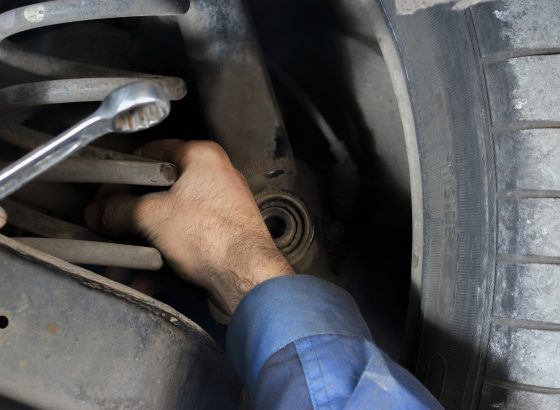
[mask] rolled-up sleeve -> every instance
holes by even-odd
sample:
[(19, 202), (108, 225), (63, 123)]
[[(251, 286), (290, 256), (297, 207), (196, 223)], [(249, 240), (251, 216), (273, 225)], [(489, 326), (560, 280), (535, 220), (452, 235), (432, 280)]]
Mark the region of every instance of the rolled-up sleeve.
[(416, 379), (377, 348), (353, 298), (345, 291), (337, 286), (317, 278), (304, 275), (290, 275), (269, 280), (256, 287), (241, 302), (232, 318), (227, 337), (227, 352), (234, 367), (240, 376), (256, 408), (362, 408), (366, 407), (395, 408), (440, 408), (439, 404)]

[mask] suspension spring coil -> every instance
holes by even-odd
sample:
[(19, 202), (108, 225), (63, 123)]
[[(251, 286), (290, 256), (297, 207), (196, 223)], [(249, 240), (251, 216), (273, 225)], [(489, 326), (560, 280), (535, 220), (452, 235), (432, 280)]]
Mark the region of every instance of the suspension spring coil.
[[(154, 75), (88, 64), (44, 55), (26, 50), (9, 40), (10, 36), (37, 28), (87, 20), (132, 17), (176, 16), (188, 12), (189, 0), (122, 0), (118, 1), (96, 0), (87, 1), (71, 0), (56, 0), (17, 8), (0, 13), (0, 63), (39, 80), (20, 84), (7, 84), (1, 79), (3, 87), (0, 91), (0, 141), (19, 149), (30, 150), (50, 139), (53, 136), (22, 124), (33, 115), (35, 107), (56, 104), (100, 101), (115, 88), (140, 79), (146, 79), (159, 83), (166, 91), (171, 100), (181, 99), (186, 93), (186, 83), (180, 78)], [(18, 200), (50, 210), (48, 204), (33, 204), (34, 194), (24, 188), (3, 205), (8, 212), (8, 220), (11, 225), (44, 239), (22, 241), (70, 262), (156, 270), (162, 266), (161, 255), (155, 249), (137, 246), (114, 245), (115, 252), (107, 253), (109, 243), (84, 228), (39, 212)], [(60, 202), (70, 201), (76, 194), (65, 183), (71, 182), (106, 183), (158, 186), (170, 186), (176, 178), (176, 171), (173, 165), (96, 147), (87, 147), (66, 161), (47, 178), (48, 183), (37, 183), (37, 192), (51, 189), (56, 185), (56, 192), (62, 192)]]

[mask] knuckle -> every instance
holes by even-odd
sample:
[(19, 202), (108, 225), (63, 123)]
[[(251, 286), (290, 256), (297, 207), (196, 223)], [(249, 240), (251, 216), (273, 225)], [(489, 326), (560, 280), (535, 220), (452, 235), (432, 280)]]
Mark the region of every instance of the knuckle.
[(236, 174), (239, 180), (245, 184), (247, 184), (247, 180), (244, 174), (240, 171), (236, 169), (235, 168)]
[(135, 207), (134, 207), (132, 216), (133, 222), (136, 226), (141, 226), (144, 221), (149, 220), (153, 216), (154, 210), (154, 200), (149, 196), (143, 196), (138, 199)]
[(225, 154), (225, 152), (221, 146), (216, 142), (212, 141), (202, 141), (201, 143), (201, 147), (205, 150), (210, 153), (215, 153), (213, 154), (221, 155)]
[(101, 223), (104, 228), (111, 230), (113, 229), (116, 223), (117, 219), (117, 213), (119, 210), (121, 199), (118, 197), (111, 197), (106, 201), (102, 214), (101, 219)]
[(225, 162), (229, 162), (229, 158), (224, 150), (218, 143), (211, 141), (200, 141), (196, 146), (193, 154), (197, 155), (197, 157), (212, 161)]
[(104, 229), (113, 234), (122, 234), (130, 231), (141, 230), (152, 217), (153, 211), (153, 201), (149, 196), (143, 197), (133, 197), (126, 195), (115, 195), (106, 201), (101, 217), (101, 224)]
[(213, 164), (230, 165), (231, 163), (227, 154), (223, 148), (216, 142), (205, 140), (201, 140), (197, 141), (192, 141), (184, 142), (178, 146), (174, 154), (174, 162), (182, 168), (185, 168), (193, 164)]
[(6, 223), (8, 218), (6, 213), (4, 209), (0, 207), (0, 228), (3, 227)]

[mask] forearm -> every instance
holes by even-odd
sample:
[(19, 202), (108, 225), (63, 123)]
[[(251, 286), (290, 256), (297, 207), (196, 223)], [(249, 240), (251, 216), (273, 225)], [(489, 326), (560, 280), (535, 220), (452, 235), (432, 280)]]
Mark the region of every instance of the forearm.
[(232, 320), (228, 334), (228, 353), (236, 369), (239, 373), (257, 408), (281, 408), (283, 403), (294, 408), (319, 408), (326, 406), (337, 408), (367, 402), (369, 407), (375, 404), (383, 408), (432, 408), (438, 405), (431, 395), (407, 372), (389, 359), (376, 347), (355, 303), (349, 294), (336, 286), (310, 276), (296, 276), (274, 279), (258, 286), (242, 301)]

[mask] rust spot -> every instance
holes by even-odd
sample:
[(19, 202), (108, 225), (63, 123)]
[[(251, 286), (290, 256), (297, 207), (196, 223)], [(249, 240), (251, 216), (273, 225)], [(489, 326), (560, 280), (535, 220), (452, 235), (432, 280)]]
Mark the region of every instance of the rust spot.
[(48, 326), (47, 330), (50, 335), (54, 335), (58, 332), (59, 328), (59, 326), (53, 323)]

